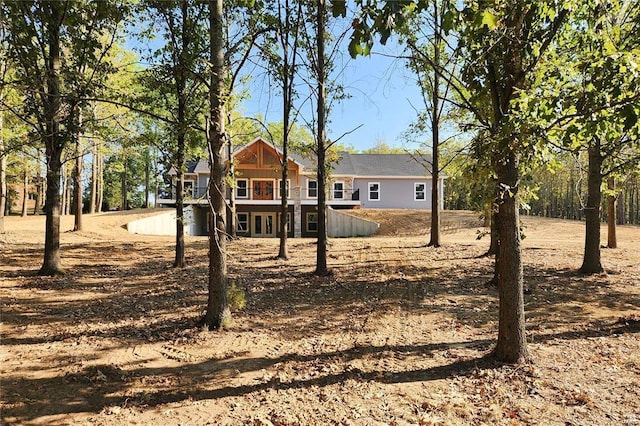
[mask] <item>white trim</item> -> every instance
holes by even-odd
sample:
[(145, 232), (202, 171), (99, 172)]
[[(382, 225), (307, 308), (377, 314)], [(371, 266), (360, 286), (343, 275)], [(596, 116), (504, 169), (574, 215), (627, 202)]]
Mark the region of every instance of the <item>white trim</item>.
[[(306, 232), (318, 232), (318, 213), (316, 212), (307, 212), (305, 216), (305, 226)], [(316, 217), (316, 221), (310, 223), (315, 223), (316, 225), (316, 229), (314, 230), (309, 229), (309, 222), (310, 224), (309, 217), (311, 215), (315, 215)]]
[[(249, 231), (250, 219), (250, 214), (247, 212), (238, 212), (240, 213), (236, 213), (237, 218), (236, 223), (236, 232), (244, 232), (248, 233)], [(242, 229), (240, 228), (240, 224), (241, 222), (245, 223), (246, 229)], [(246, 221), (241, 221), (240, 217), (241, 215), (246, 217)]]
[[(332, 190), (331, 197), (332, 200), (344, 200), (345, 190), (345, 181), (334, 181), (331, 186)], [(342, 185), (342, 189), (340, 190), (341, 194), (341, 197), (337, 198), (335, 196), (336, 191), (335, 186), (336, 184), (340, 184)]]
[[(272, 201), (280, 199), (275, 197), (276, 193), (276, 181), (275, 179), (265, 178), (251, 178), (250, 181), (250, 197), (251, 201)], [(254, 194), (254, 182), (256, 181), (268, 181), (272, 182), (272, 189), (273, 193), (272, 195), (273, 199), (262, 200), (264, 199), (258, 199), (256, 200), (253, 198)]]
[[(247, 178), (236, 178), (236, 185), (234, 189), (235, 191), (235, 195), (237, 199), (250, 199), (250, 186), (249, 179)], [(246, 184), (244, 188), (246, 195), (244, 196), (240, 196), (238, 190), (239, 189), (238, 183), (242, 181)]]
[[(197, 191), (196, 180), (192, 179), (183, 179), (183, 196), (185, 197), (189, 196), (190, 197), (194, 197), (194, 191)], [(187, 195), (186, 187), (186, 183), (188, 182), (192, 183), (191, 184), (191, 193)]]
[[(276, 199), (281, 199), (280, 192), (281, 188), (280, 187), (282, 180), (283, 179), (277, 179), (276, 186), (277, 190), (276, 195)], [(287, 184), (286, 191), (287, 189), (287, 194), (286, 198), (289, 199), (291, 198), (291, 179), (287, 178)]]
[[(380, 182), (369, 182), (367, 183), (368, 193), (368, 201), (377, 202), (381, 200), (381, 187)], [(372, 199), (371, 196), (372, 191), (371, 190), (371, 186), (373, 185), (377, 185), (377, 191), (378, 198)]]
[[(317, 199), (318, 195), (318, 181), (315, 179), (309, 179), (308, 177), (307, 181), (306, 196), (307, 199)], [(309, 193), (310, 187), (310, 183), (313, 182), (316, 184), (315, 190), (316, 194), (315, 196), (311, 196)]]
[[(426, 193), (427, 185), (426, 187), (426, 182), (414, 182), (414, 201), (419, 201), (417, 202), (423, 201), (427, 201)], [(416, 197), (418, 192), (417, 189), (418, 184), (423, 186), (423, 191), (422, 189), (423, 198), (421, 199)]]

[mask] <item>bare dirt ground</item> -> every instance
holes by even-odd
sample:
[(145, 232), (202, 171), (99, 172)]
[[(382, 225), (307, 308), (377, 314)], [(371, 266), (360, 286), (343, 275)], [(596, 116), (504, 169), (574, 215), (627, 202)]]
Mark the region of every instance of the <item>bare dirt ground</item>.
[(61, 246), (66, 275), (49, 279), (35, 275), (42, 261), (44, 217), (6, 218), (6, 233), (0, 235), (1, 358), (1, 416), (3, 424), (176, 425), (345, 425), (514, 424), (567, 425), (640, 424), (640, 227), (618, 227), (619, 249), (602, 249), (606, 275), (582, 276), (575, 273), (581, 262), (584, 224), (568, 221), (523, 217), (527, 237), (523, 242), (526, 281), (531, 293), (525, 296), (529, 346), (533, 361), (523, 366), (499, 365), (485, 358), (497, 337), (497, 290), (484, 285), (492, 275), (492, 260), (482, 256), (489, 242), (475, 240), (479, 224), (475, 213), (443, 212), (443, 248), (428, 248), (428, 215), (403, 211), (359, 212), (382, 222), (381, 234), (372, 238), (331, 239), (329, 261), (333, 276), (314, 278), (315, 245), (312, 239), (289, 240), (291, 260), (274, 260), (278, 242), (274, 239), (241, 239), (230, 243), (229, 275), (237, 287), (245, 291), (247, 306), (235, 313), (233, 325), (221, 332), (207, 332), (194, 327), (206, 304), (207, 238), (187, 238), (188, 268), (173, 270), (173, 238), (129, 235), (121, 225), (145, 214), (139, 211), (84, 216), (85, 232), (71, 232), (73, 218), (63, 217)]

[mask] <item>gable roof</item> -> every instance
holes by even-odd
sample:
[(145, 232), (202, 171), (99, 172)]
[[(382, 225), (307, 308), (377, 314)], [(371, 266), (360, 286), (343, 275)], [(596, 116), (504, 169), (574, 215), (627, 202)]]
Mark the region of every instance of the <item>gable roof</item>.
[[(339, 152), (339, 160), (333, 164), (333, 175), (338, 176), (373, 177), (425, 177), (431, 175), (430, 156), (425, 157), (426, 164), (422, 164), (410, 154), (354, 154), (347, 152)], [(195, 159), (187, 162), (185, 173), (209, 173), (208, 159)], [(295, 153), (289, 155), (289, 160), (308, 170), (316, 168), (316, 161)], [(252, 145), (259, 142), (263, 143), (281, 155), (281, 151), (270, 143), (261, 138), (256, 138), (251, 142), (235, 149), (233, 155), (235, 156)], [(175, 175), (175, 169), (171, 168), (169, 174)]]

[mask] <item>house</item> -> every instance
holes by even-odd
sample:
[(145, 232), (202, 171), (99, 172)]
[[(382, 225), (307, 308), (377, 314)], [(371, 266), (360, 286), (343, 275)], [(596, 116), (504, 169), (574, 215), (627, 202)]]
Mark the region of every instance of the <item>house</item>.
[[(281, 177), (281, 151), (265, 140), (258, 138), (234, 152), (232, 156), (236, 172), (233, 200), (236, 210), (236, 231), (238, 235), (257, 237), (278, 237), (280, 220), (281, 190), (286, 190), (288, 203), (288, 236), (293, 237), (314, 237), (317, 232), (317, 203), (318, 187), (314, 161), (295, 155), (290, 155), (288, 159), (288, 180), (283, 187)], [(362, 208), (391, 209), (431, 209), (431, 179), (424, 167), (409, 154), (352, 154), (344, 152), (333, 166), (328, 187), (327, 206), (334, 210)], [(185, 205), (193, 208), (192, 216), (193, 220), (189, 233), (193, 235), (203, 235), (207, 233), (208, 202), (206, 198), (209, 176), (208, 160), (197, 160), (189, 163), (184, 176)], [(170, 206), (175, 205), (175, 200), (170, 197), (158, 200), (161, 205)], [(173, 179), (173, 190), (176, 184), (175, 172), (171, 172)], [(227, 189), (227, 199), (231, 200), (231, 189)], [(441, 201), (443, 185), (439, 186)]]

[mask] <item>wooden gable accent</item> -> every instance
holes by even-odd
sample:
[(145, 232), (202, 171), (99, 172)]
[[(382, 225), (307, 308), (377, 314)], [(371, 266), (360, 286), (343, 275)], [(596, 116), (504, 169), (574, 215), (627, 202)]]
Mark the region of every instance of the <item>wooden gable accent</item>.
[[(280, 163), (280, 155), (272, 146), (261, 139), (258, 139), (234, 155), (237, 162), (236, 169), (240, 171), (244, 170), (248, 172), (242, 175), (254, 178), (258, 176), (271, 177), (277, 178), (281, 170)], [(289, 178), (292, 184), (297, 186), (299, 181), (299, 165), (293, 161), (289, 159), (288, 163), (289, 173)]]

